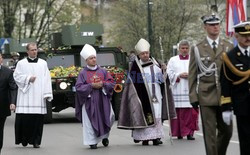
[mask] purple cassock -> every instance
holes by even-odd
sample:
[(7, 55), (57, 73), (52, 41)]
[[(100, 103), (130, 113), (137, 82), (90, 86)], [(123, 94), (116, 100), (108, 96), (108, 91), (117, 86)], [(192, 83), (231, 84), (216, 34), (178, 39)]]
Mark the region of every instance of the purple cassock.
[[(76, 106), (75, 104), (76, 115), (77, 119), (82, 122), (82, 106), (85, 104), (86, 111), (89, 119), (97, 137), (99, 137), (108, 133), (110, 133), (109, 132), (111, 128), (110, 113), (111, 108), (110, 99), (112, 95), (115, 83), (111, 75), (104, 69), (98, 66), (95, 70), (91, 70), (87, 67), (83, 68), (83, 69), (78, 76), (78, 78), (75, 86), (76, 88)], [(96, 89), (92, 88), (92, 84), (91, 83), (99, 81), (100, 79), (103, 83), (103, 88), (100, 89)]]

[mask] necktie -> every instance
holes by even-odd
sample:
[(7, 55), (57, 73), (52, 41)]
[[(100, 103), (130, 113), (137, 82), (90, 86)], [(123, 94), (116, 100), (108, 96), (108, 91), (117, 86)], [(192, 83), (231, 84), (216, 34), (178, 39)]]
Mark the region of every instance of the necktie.
[(245, 57), (247, 57), (248, 59), (249, 55), (248, 57), (248, 52), (249, 51), (245, 50)]
[(152, 85), (152, 99), (153, 103), (158, 101), (157, 100), (155, 93), (155, 75), (153, 65), (151, 65), (150, 68), (152, 79), (151, 81)]
[(214, 40), (212, 44), (213, 46), (213, 50), (216, 54), (216, 44), (217, 44)]

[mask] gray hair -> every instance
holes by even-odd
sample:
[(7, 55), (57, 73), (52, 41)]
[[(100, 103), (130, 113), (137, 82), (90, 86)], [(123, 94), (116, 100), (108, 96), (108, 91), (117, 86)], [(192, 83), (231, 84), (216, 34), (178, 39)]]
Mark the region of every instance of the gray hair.
[(190, 46), (189, 41), (185, 40), (181, 40), (178, 44), (179, 48), (181, 45), (185, 45)]

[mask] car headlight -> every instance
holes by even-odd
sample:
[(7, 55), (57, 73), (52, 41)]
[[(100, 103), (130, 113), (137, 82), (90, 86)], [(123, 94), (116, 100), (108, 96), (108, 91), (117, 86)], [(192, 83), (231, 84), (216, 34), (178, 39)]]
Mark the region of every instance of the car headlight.
[(67, 87), (67, 83), (65, 82), (61, 82), (59, 85), (60, 89), (65, 90)]

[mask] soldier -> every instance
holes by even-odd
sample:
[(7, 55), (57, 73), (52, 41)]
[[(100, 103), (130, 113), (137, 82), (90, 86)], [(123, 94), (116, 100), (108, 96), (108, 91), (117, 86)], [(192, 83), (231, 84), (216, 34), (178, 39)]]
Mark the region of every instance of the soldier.
[(17, 63), (19, 60), (20, 54), (17, 52), (12, 52), (11, 55), (12, 59), (8, 62), (8, 65), (10, 69), (15, 70)]
[(220, 104), (220, 80), (219, 82), (220, 68), (222, 63), (221, 56), (222, 52), (229, 50), (234, 46), (227, 41), (222, 39), (219, 37), (220, 29), (220, 18), (216, 15), (211, 15), (209, 16), (204, 16), (200, 19), (202, 19), (204, 24), (204, 28), (207, 34), (206, 38), (191, 49), (190, 55), (189, 74), (188, 78), (189, 86), (189, 92), (190, 102), (193, 107), (197, 109), (200, 105), (200, 110), (203, 130), (205, 146), (207, 155), (225, 155), (230, 139), (232, 135), (232, 125), (229, 126), (225, 124), (222, 118), (222, 114)]
[(230, 125), (232, 121), (232, 110), (234, 110), (234, 114), (236, 115), (236, 119), (239, 139), (240, 145), (240, 155), (250, 155), (250, 149), (248, 148), (250, 145), (250, 85), (250, 27), (250, 21), (244, 22), (239, 24), (235, 26), (235, 37), (238, 41), (238, 45), (228, 53), (223, 53), (223, 61), (224, 59), (223, 68), (221, 71), (221, 101), (223, 113), (223, 119), (226, 124)]

